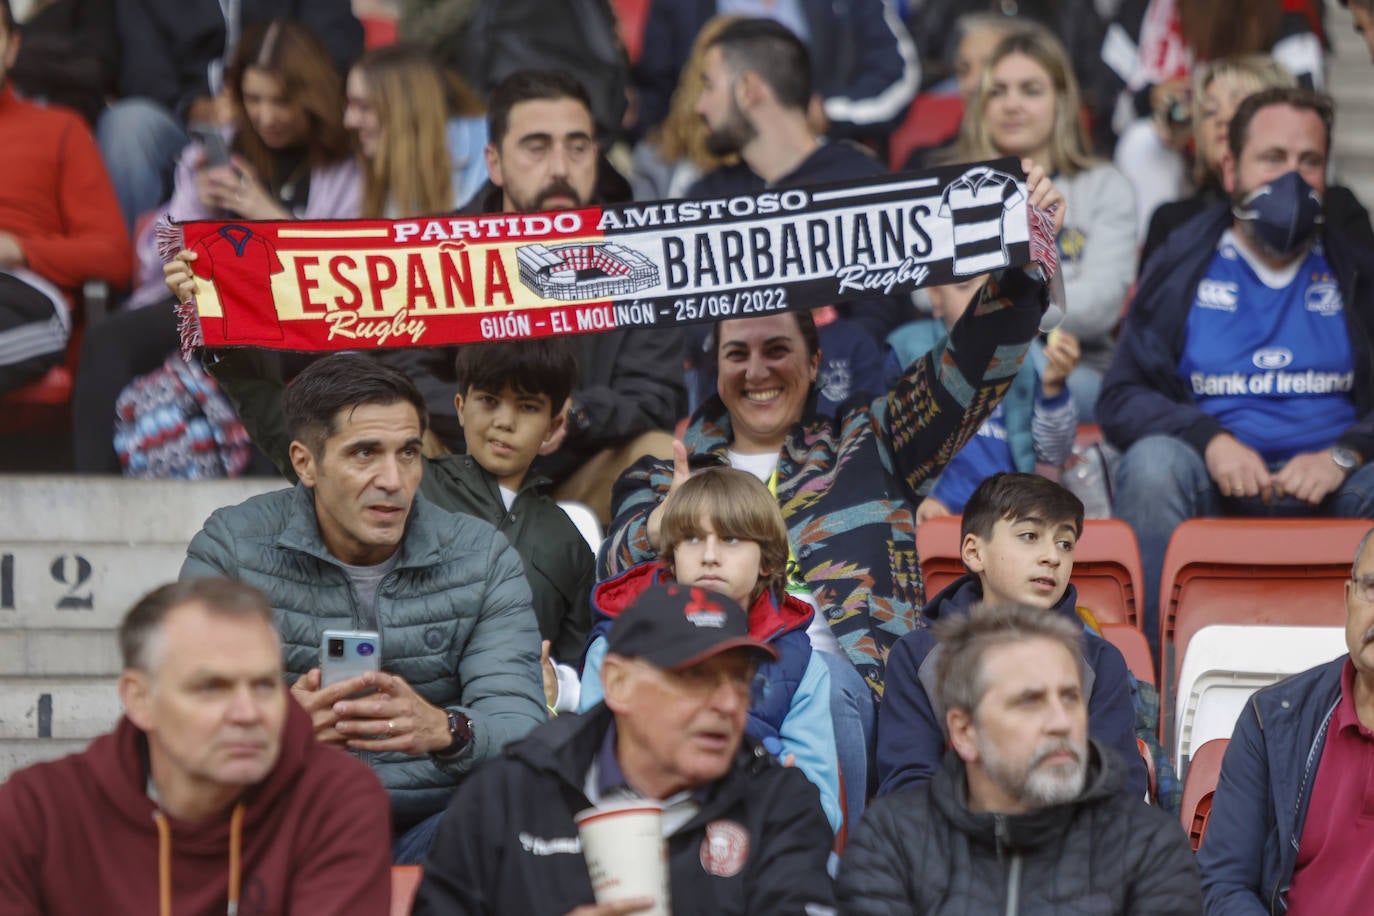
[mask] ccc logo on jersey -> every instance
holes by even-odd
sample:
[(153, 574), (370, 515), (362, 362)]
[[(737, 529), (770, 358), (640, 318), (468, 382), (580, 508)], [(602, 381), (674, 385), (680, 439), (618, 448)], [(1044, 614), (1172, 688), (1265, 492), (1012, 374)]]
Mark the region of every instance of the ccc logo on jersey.
[(1262, 370), (1271, 370), (1282, 369), (1290, 365), (1294, 359), (1291, 351), (1285, 348), (1277, 347), (1265, 348), (1255, 351), (1252, 357), (1253, 365)]
[(1199, 284), (1197, 290), (1196, 305), (1201, 308), (1231, 312), (1235, 312), (1237, 307), (1237, 296), (1238, 288), (1236, 283), (1204, 279)]

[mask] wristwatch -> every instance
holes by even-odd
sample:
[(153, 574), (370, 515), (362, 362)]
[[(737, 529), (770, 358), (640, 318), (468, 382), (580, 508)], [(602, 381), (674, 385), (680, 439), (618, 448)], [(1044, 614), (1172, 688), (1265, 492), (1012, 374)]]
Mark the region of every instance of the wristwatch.
[(450, 745), (443, 750), (435, 752), (435, 756), (443, 758), (454, 758), (459, 756), (467, 749), (473, 738), (472, 724), (466, 715), (455, 710), (447, 709), (448, 726), (451, 739)]
[(1344, 473), (1348, 477), (1363, 464), (1363, 459), (1360, 453), (1350, 448), (1336, 444), (1329, 449), (1333, 461)]

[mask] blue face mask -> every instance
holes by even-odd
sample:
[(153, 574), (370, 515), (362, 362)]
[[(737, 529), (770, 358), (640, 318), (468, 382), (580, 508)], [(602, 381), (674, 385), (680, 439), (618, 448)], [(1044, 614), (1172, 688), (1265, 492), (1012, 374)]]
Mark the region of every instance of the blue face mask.
[(1237, 220), (1247, 223), (1254, 238), (1277, 255), (1286, 256), (1294, 254), (1311, 241), (1323, 220), (1323, 205), (1320, 195), (1295, 171), (1290, 171), (1250, 192), (1240, 203), (1233, 206), (1233, 213)]

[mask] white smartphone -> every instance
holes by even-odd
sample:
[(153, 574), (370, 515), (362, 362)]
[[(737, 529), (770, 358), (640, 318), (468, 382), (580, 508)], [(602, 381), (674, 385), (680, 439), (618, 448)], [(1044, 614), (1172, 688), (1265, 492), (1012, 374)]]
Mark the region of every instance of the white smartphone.
[(380, 670), (381, 650), (380, 634), (374, 631), (344, 630), (325, 630), (322, 635), (320, 652), (321, 686), (327, 686), (367, 672)]

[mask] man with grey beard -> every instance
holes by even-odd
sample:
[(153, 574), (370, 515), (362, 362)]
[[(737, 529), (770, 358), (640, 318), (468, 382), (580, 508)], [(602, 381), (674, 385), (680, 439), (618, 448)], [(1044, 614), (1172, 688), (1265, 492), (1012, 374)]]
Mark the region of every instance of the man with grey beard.
[(1111, 914), (1197, 914), (1201, 908), (1198, 868), (1176, 819), (1118, 790), (1124, 775), (1122, 763), (1087, 736), (1088, 709), (1078, 627), (1064, 617), (1023, 604), (995, 608), (976, 606), (967, 614), (941, 621), (936, 628), (942, 647), (933, 685), (943, 708), (951, 747), (933, 780), (876, 800), (849, 841), (839, 877), (839, 907), (844, 914)]
[(1374, 801), (1374, 645), (1374, 534), (1373, 530), (1362, 538), (1345, 589), (1347, 654), (1254, 693), (1242, 712), (1226, 752), (1200, 856), (1207, 914), (1316, 913), (1365, 913), (1374, 887), (1374, 847), (1368, 840), (1368, 824)]

